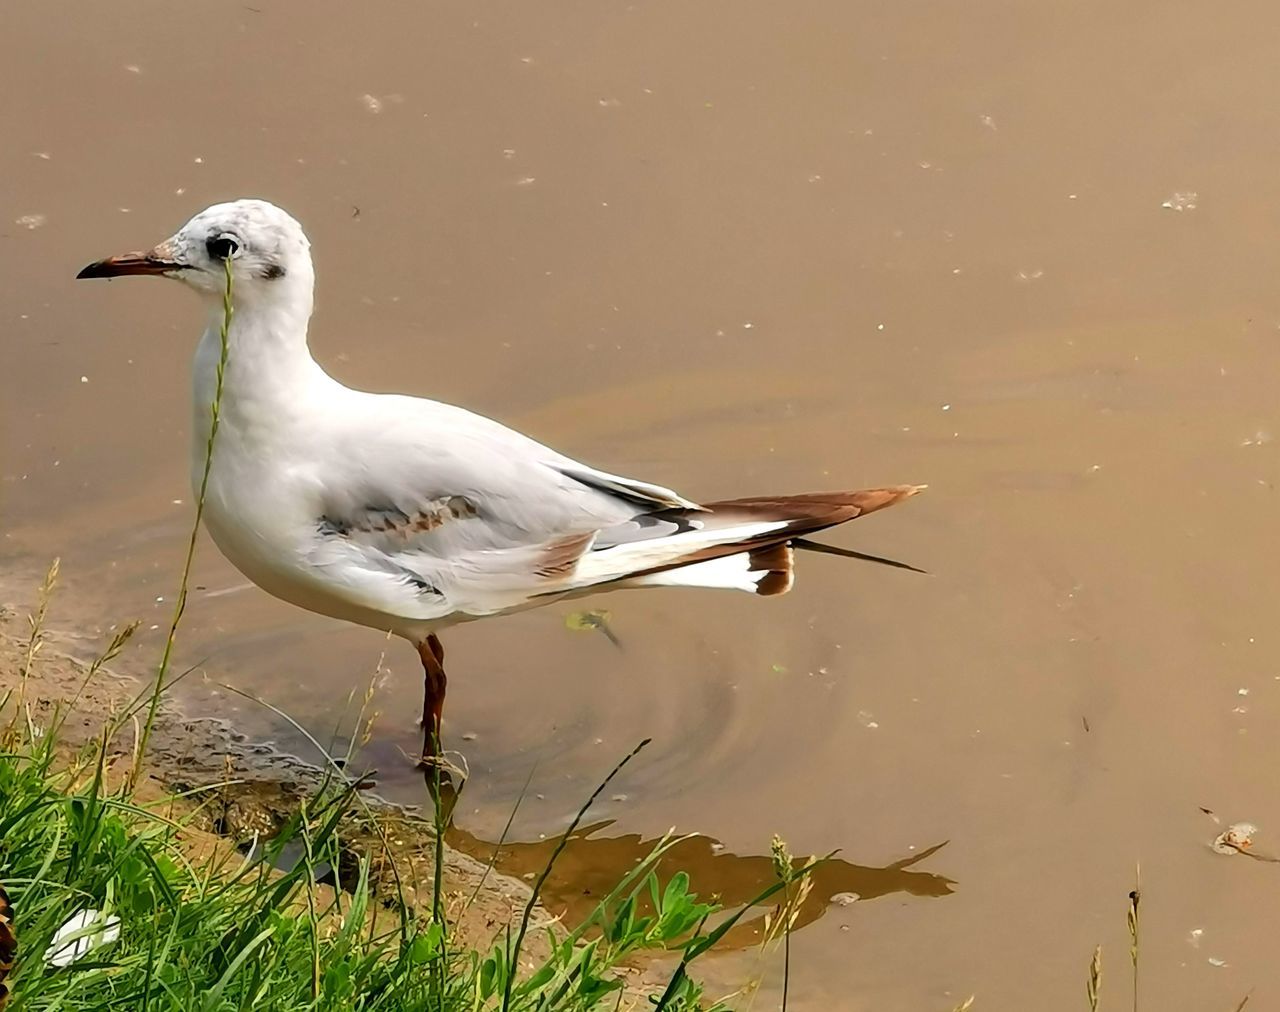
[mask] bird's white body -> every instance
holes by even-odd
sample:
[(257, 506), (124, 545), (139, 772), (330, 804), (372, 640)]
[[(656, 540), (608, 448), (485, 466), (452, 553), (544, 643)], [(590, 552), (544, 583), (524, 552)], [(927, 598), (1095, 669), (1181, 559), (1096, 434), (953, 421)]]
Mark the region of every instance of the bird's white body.
[(485, 417), (428, 399), (353, 390), (333, 379), (313, 360), (306, 343), (314, 280), (308, 241), (296, 221), (270, 203), (245, 200), (209, 208), (149, 253), (124, 255), (89, 266), (81, 277), (157, 272), (183, 280), (204, 295), (211, 311), (193, 368), (192, 481), (198, 492), (204, 473), (222, 346), (224, 273), (231, 264), (233, 313), (227, 337), (225, 374), (204, 505), (204, 523), (220, 550), (247, 577), (274, 596), (315, 612), (394, 633), (420, 644), (438, 628), (601, 589), (670, 585), (724, 587), (765, 594), (782, 593), (792, 585), (789, 534), (829, 526), (912, 495), (914, 487), (767, 500), (739, 500), (706, 509), (668, 489), (591, 468)]
[[(309, 610), (419, 640), (428, 632), (467, 620), (537, 605), (651, 567), (671, 557), (672, 545), (640, 543), (591, 553), (585, 541), (574, 565), (545, 576), (544, 557), (569, 539), (592, 537), (658, 508), (699, 508), (669, 490), (595, 470), (480, 415), (427, 399), (354, 390), (331, 378), (312, 358), (305, 338), (311, 303), (309, 277), (281, 278), (275, 300), (246, 299), (234, 304), (218, 424), (204, 506), (204, 523), (219, 549), (248, 578), (273, 595)], [(222, 309), (215, 305), (194, 357), (191, 478), (197, 492), (203, 475), (221, 352)], [(708, 568), (711, 585), (755, 586), (743, 562)], [(781, 525), (774, 521), (721, 529), (710, 539), (717, 542)], [(681, 539), (705, 540), (706, 532), (690, 530)]]

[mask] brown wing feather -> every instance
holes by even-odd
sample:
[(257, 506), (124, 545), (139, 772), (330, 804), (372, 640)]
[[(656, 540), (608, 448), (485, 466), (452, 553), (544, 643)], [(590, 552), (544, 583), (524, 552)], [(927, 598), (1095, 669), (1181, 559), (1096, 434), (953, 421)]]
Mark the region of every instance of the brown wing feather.
[(749, 553), (749, 570), (766, 572), (757, 585), (755, 593), (760, 596), (773, 596), (783, 594), (790, 590), (794, 580), (794, 552), (788, 543), (783, 542), (756, 549)]
[(536, 572), (539, 577), (550, 578), (565, 576), (572, 572), (579, 560), (590, 548), (596, 537), (596, 531), (564, 537), (546, 545)]
[(924, 490), (926, 485), (900, 485), (871, 489), (766, 497), (750, 497), (705, 504), (705, 508), (713, 513), (739, 511), (759, 520), (784, 520), (794, 523), (788, 533), (797, 534), (803, 531), (812, 531), (835, 525), (895, 504)]
[(926, 485), (900, 485), (873, 489), (765, 497), (751, 497), (704, 504), (704, 509), (712, 515), (735, 515), (751, 520), (787, 522), (786, 527), (741, 541), (701, 548), (672, 563), (630, 575), (634, 577), (667, 571), (725, 556), (749, 551), (753, 570), (770, 570), (757, 593), (767, 595), (785, 593), (792, 584), (792, 560), (789, 548), (782, 554), (771, 552), (773, 548), (787, 548), (791, 540), (801, 535), (814, 533), (895, 504), (924, 490)]

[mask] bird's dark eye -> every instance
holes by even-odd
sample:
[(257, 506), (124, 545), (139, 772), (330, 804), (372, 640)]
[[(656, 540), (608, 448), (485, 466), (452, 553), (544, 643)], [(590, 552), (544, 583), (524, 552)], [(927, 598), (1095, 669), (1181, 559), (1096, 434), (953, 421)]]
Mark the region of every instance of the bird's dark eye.
[(206, 243), (207, 253), (215, 260), (224, 261), (235, 256), (239, 249), (239, 243), (232, 236), (222, 235), (209, 238)]

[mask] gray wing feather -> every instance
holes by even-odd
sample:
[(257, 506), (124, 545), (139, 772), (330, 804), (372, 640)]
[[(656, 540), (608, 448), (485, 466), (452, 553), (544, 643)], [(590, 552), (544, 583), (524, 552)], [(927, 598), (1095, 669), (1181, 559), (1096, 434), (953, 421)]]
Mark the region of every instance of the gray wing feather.
[[(569, 539), (617, 529), (607, 544), (659, 533), (645, 516), (667, 510), (699, 510), (696, 504), (663, 487), (604, 472), (567, 457), (493, 421), (450, 406), (416, 399), (385, 396), (377, 398), (389, 410), (356, 433), (347, 424), (326, 434), (342, 444), (322, 456), (333, 470), (316, 476), (313, 562), (327, 566), (340, 559), (363, 570), (378, 586), (391, 579), (413, 601), (412, 610), (437, 612), (442, 605), (423, 599), (443, 595), (455, 609), (477, 613), (501, 610), (529, 595), (546, 591), (548, 554)], [(406, 429), (405, 414), (416, 417), (416, 424)]]

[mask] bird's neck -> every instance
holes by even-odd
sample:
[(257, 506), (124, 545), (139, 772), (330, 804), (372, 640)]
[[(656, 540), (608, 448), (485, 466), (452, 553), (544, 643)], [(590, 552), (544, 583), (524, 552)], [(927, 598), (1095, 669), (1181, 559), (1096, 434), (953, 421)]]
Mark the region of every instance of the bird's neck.
[[(226, 332), (220, 412), (223, 422), (233, 427), (257, 429), (285, 421), (293, 408), (313, 399), (324, 387), (337, 385), (314, 360), (307, 345), (307, 330), (311, 309), (310, 293), (304, 298), (237, 302)], [(208, 425), (209, 407), (218, 393), (218, 373), (224, 357), (224, 315), (220, 304), (212, 307), (206, 329), (196, 352), (193, 367), (193, 387), (197, 440)]]

